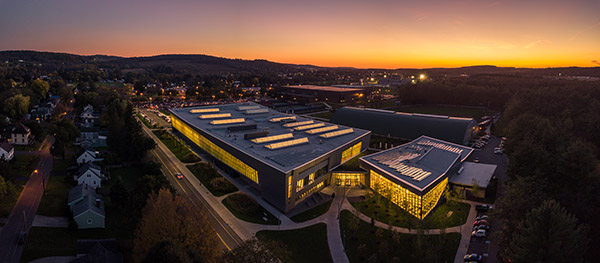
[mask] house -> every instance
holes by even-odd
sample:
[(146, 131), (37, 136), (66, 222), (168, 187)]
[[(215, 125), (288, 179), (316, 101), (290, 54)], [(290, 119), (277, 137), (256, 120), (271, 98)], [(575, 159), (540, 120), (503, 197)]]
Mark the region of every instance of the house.
[(80, 128), (80, 136), (77, 140), (76, 144), (81, 146), (83, 148), (88, 149), (92, 149), (100, 147), (105, 147), (107, 146), (105, 132), (101, 131), (97, 128), (91, 127), (84, 127), (86, 126)]
[(85, 198), (91, 195), (95, 195), (95, 189), (91, 187), (84, 183), (85, 184), (80, 184), (72, 188), (69, 192), (67, 205), (68, 205), (71, 212), (73, 212), (73, 210), (74, 206)]
[(88, 196), (86, 196), (80, 201), (76, 203), (72, 208), (73, 218), (77, 225), (78, 229), (101, 228), (105, 228), (105, 216), (104, 203), (100, 195), (95, 194), (90, 192)]
[(26, 126), (20, 123), (18, 123), (15, 128), (12, 129), (11, 134), (11, 138), (10, 143), (14, 145), (28, 145), (33, 142), (33, 137), (31, 134), (31, 130)]
[(101, 181), (106, 178), (101, 172), (100, 167), (94, 164), (90, 163), (86, 163), (78, 169), (78, 175), (74, 179), (78, 181), (78, 184), (82, 184), (84, 183), (94, 188), (101, 187)]
[(50, 119), (51, 115), (52, 115), (51, 110), (51, 108), (47, 107), (37, 107), (39, 108), (32, 109), (30, 115), (30, 119), (38, 121), (44, 121)]
[(92, 106), (88, 104), (88, 105), (84, 107), (84, 109), (80, 115), (80, 125), (83, 127), (93, 127), (95, 122), (98, 117), (98, 116), (94, 114), (94, 110)]
[(9, 161), (13, 159), (14, 157), (14, 147), (10, 144), (6, 142), (2, 142), (1, 144), (0, 142), (0, 160)]
[(76, 160), (77, 164), (80, 165), (87, 163), (104, 160), (103, 159), (99, 158), (97, 158), (99, 153), (94, 151), (83, 149), (78, 153)]
[(92, 262), (115, 263), (122, 263), (123, 259), (122, 254), (119, 252), (117, 240), (114, 238), (109, 239), (104, 239), (82, 240), (77, 240), (77, 252), (76, 259), (75, 259), (69, 263), (88, 263)]

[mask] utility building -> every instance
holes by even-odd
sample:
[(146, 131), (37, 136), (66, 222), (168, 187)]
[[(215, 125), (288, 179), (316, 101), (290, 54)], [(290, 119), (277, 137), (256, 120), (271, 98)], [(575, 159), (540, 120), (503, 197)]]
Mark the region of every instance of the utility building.
[(173, 128), (178, 131), (212, 157), (214, 163), (234, 177), (238, 177), (260, 192), (262, 198), (284, 212), (288, 211), (311, 195), (327, 185), (330, 171), (366, 149), (370, 138), (370, 131), (327, 123), (297, 116), (280, 113), (257, 104), (248, 102), (242, 103), (186, 108), (171, 109)]

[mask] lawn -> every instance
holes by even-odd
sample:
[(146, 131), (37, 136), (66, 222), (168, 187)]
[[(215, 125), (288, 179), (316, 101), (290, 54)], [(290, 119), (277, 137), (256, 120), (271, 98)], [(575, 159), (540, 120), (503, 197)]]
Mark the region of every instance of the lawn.
[[(458, 202), (454, 208), (450, 206), (445, 202), (438, 205), (424, 220), (420, 221), (383, 197), (374, 194), (371, 198), (361, 202), (354, 202), (351, 204), (362, 213), (370, 217), (374, 218), (378, 221), (400, 227), (415, 229), (419, 226), (424, 229), (432, 229), (445, 228), (462, 225), (466, 222), (470, 208), (469, 204)], [(448, 217), (449, 211), (452, 211), (451, 215)]]
[(182, 140), (178, 138), (166, 131), (162, 130), (163, 131), (153, 131), (156, 136), (175, 154), (178, 159), (185, 163), (194, 163), (200, 161), (200, 158), (190, 150), (190, 149)]
[(204, 163), (198, 163), (193, 165), (188, 165), (187, 167), (204, 186), (215, 196), (222, 196), (229, 193), (235, 192), (239, 189), (230, 182), (219, 174), (217, 170), (208, 164)]
[(494, 115), (495, 111), (487, 109), (477, 108), (471, 107), (449, 106), (427, 105), (415, 105), (413, 106), (405, 106), (400, 108), (399, 111), (406, 112), (428, 114), (443, 115), (447, 116), (462, 117), (468, 117), (473, 118), (480, 121), (483, 116), (487, 116)]
[(354, 157), (335, 169), (337, 171), (359, 171), (363, 172), (364, 170), (359, 167), (359, 162), (360, 164), (359, 158), (370, 154), (375, 153), (375, 151), (367, 150), (363, 152)]
[(350, 212), (345, 210), (341, 212), (340, 222), (340, 226), (342, 238), (346, 252), (350, 262), (454, 262), (454, 258), (459, 245), (461, 236), (460, 233), (450, 233), (438, 235), (410, 234), (395, 233), (389, 230), (375, 227), (359, 219)]
[(41, 145), (42, 143), (42, 141), (36, 140), (30, 145), (14, 145), (14, 146), (15, 151), (37, 151)]
[(285, 245), (289, 254), (283, 255), (277, 255), (283, 262), (306, 263), (327, 263), (332, 261), (327, 240), (326, 224), (320, 223), (305, 228), (281, 231), (270, 231), (266, 230), (257, 232), (256, 237), (262, 241), (272, 241), (279, 242)]
[(269, 212), (258, 204), (255, 200), (245, 194), (241, 193), (237, 193), (227, 197), (222, 202), (227, 209), (238, 218), (245, 221), (258, 224), (277, 225), (279, 224), (279, 220)]
[(14, 180), (13, 182), (15, 186), (16, 191), (14, 200), (12, 200), (0, 202), (0, 217), (8, 217), (10, 214), (13, 208), (23, 189), (23, 186), (28, 182), (25, 180)]
[(291, 217), (290, 219), (295, 222), (298, 223), (310, 220), (314, 218), (316, 218), (326, 213), (329, 209), (331, 205), (332, 201), (333, 200), (330, 200), (306, 211)]
[(30, 177), (31, 174), (36, 168), (40, 159), (39, 156), (33, 155), (15, 155), (13, 160), (11, 161), (10, 168), (10, 173), (15, 176)]
[(126, 167), (114, 168), (110, 168), (110, 174), (111, 178), (121, 177), (126, 188), (131, 191), (135, 188), (136, 183), (137, 179), (143, 177), (144, 173), (143, 168), (139, 166), (128, 166)]
[(69, 161), (66, 161), (69, 159), (56, 159), (56, 157), (53, 161), (53, 171), (59, 171), (63, 172), (67, 170), (69, 167)]
[(45, 193), (42, 198), (36, 214), (47, 216), (55, 216), (68, 217), (70, 216), (70, 212), (67, 206), (67, 203), (70, 187), (72, 186), (65, 183), (65, 176), (50, 176), (47, 183)]
[(151, 129), (156, 128), (153, 125), (144, 118), (138, 113), (136, 113), (137, 116), (141, 121), (147, 128)]
[(314, 114), (309, 114), (309, 116), (311, 116), (328, 120), (333, 116), (334, 112), (330, 112), (329, 111), (325, 112), (322, 112)]

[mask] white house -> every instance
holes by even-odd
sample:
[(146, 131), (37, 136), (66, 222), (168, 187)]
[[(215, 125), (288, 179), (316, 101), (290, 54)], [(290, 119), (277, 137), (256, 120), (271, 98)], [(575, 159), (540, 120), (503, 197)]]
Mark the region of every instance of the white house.
[(14, 145), (29, 145), (32, 140), (31, 132), (29, 128), (26, 126), (20, 123), (18, 123), (15, 128), (11, 131), (11, 138), (10, 143)]
[(100, 171), (100, 167), (91, 163), (87, 163), (79, 168), (78, 172), (78, 176), (75, 177), (75, 180), (77, 180), (78, 184), (86, 184), (94, 188), (101, 187), (101, 181), (106, 178), (104, 176)]
[(10, 161), (11, 160), (14, 158), (14, 147), (10, 144), (6, 142), (2, 142), (1, 144), (0, 142), (0, 160)]
[(92, 106), (88, 104), (88, 105), (84, 107), (84, 109), (80, 115), (80, 118), (81, 126), (86, 127), (93, 127), (95, 121), (98, 117), (94, 114), (93, 106)]
[(99, 153), (94, 151), (83, 149), (82, 150), (78, 155), (78, 156), (76, 159), (77, 164), (80, 165), (87, 163), (104, 160), (103, 159), (99, 158), (97, 158)]

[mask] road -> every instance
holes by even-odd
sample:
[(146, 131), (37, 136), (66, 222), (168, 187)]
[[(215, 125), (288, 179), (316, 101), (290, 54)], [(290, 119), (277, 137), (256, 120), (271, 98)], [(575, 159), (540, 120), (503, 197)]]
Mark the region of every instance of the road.
[(24, 245), (18, 245), (17, 241), (21, 231), (29, 231), (32, 225), (35, 215), (43, 194), (45, 185), (52, 170), (53, 164), (53, 158), (49, 150), (54, 141), (53, 137), (47, 136), (42, 145), (43, 148), (39, 151), (40, 160), (37, 167), (37, 172), (34, 171), (24, 188), (11, 213), (6, 224), (0, 231), (0, 262), (7, 263), (15, 263), (19, 262), (23, 251)]
[[(142, 126), (147, 135), (154, 139), (158, 145), (155, 149), (150, 152), (150, 155), (157, 160), (161, 164), (163, 173), (175, 188), (179, 194), (187, 198), (195, 205), (207, 211), (206, 215), (213, 225), (217, 235), (220, 240), (223, 247), (229, 250), (241, 245), (243, 241), (235, 232), (218, 214), (208, 203), (204, 198), (192, 184), (187, 177), (189, 176), (193, 176), (188, 170), (184, 171), (174, 162), (179, 162), (172, 153), (165, 151), (169, 151), (159, 140), (150, 133), (152, 132), (143, 125)], [(177, 179), (176, 174), (180, 172), (185, 176), (181, 179)]]

